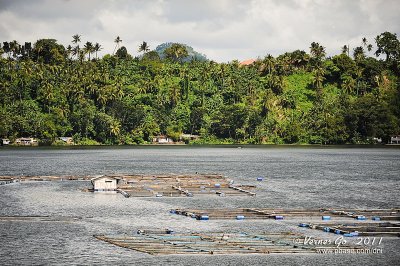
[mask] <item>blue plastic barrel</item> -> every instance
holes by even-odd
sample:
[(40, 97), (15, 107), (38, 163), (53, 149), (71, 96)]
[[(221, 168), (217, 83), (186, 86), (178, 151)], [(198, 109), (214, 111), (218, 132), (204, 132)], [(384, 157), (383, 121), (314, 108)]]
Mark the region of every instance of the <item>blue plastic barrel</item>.
[(238, 220), (243, 220), (246, 218), (242, 215), (237, 215), (236, 218)]
[(173, 209), (171, 210), (170, 211), (171, 214), (176, 214), (176, 210)]
[(216, 189), (217, 188), (220, 188), (222, 186), (218, 183), (214, 185)]
[(331, 220), (331, 216), (322, 216), (322, 220)]
[(275, 220), (282, 220), (285, 218), (283, 216), (277, 215), (276, 217), (275, 215)]
[(376, 221), (380, 221), (381, 219), (381, 218), (377, 216), (373, 216), (375, 217), (372, 217), (372, 220)]
[(209, 220), (209, 216), (207, 215), (201, 215), (200, 218), (200, 220)]
[(299, 227), (308, 227), (308, 224), (304, 223), (301, 223), (300, 222)]
[(358, 220), (366, 220), (367, 218), (363, 215), (359, 215), (355, 218)]
[(263, 177), (257, 177), (257, 181), (263, 181)]

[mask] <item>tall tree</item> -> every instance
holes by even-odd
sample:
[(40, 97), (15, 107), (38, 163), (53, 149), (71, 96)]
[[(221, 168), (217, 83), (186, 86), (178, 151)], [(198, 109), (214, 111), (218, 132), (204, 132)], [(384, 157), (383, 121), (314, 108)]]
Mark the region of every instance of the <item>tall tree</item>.
[(87, 41), (84, 46), (84, 53), (88, 55), (88, 61), (90, 61), (90, 57), (91, 55), (94, 51), (94, 47), (92, 43), (88, 41)]
[(380, 56), (381, 54), (385, 54), (386, 56), (386, 62), (393, 59), (399, 58), (400, 54), (400, 43), (398, 39), (397, 40), (397, 35), (389, 32), (384, 32), (376, 37), (377, 50), (375, 51), (376, 56)]
[(96, 42), (93, 49), (94, 49), (96, 61), (98, 57), (97, 56), (98, 52), (102, 50), (102, 48), (100, 44)]
[(115, 51), (119, 48), (119, 44), (123, 41), (122, 40), (118, 35), (114, 41), (116, 44), (115, 49), (114, 47), (113, 56), (115, 53)]
[(143, 41), (142, 44), (139, 45), (138, 52), (143, 52), (143, 54), (149, 51), (150, 50), (149, 48), (149, 44), (148, 46), (147, 42)]

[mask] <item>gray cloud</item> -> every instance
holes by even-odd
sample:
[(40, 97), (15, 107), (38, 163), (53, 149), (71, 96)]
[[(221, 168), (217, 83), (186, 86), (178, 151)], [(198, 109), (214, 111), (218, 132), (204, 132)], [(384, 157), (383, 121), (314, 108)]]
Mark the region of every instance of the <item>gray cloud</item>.
[(328, 54), (336, 54), (340, 52), (340, 47), (347, 44), (353, 47), (360, 45), (362, 37), (366, 37), (372, 44), (376, 35), (388, 31), (400, 34), (400, 21), (399, 17), (400, 5), (397, 0), (255, 0), (248, 1), (236, 0), (205, 0), (201, 1), (189, 0), (155, 0), (151, 1), (141, 0), (116, 0), (112, 1), (90, 0), (37, 0), (33, 1), (13, 0), (0, 0), (0, 41), (16, 40), (20, 42), (36, 40), (40, 38), (54, 38), (64, 45), (71, 44), (72, 35), (77, 33), (82, 35), (82, 41), (99, 42), (104, 48), (102, 53), (111, 53), (114, 47), (113, 41), (118, 34), (129, 52), (135, 55), (138, 45), (145, 40), (154, 48), (160, 43), (169, 41), (187, 43), (213, 60), (220, 61), (243, 60), (249, 58), (263, 57), (268, 53), (276, 55), (297, 49), (309, 50), (310, 43), (315, 40), (326, 47)]

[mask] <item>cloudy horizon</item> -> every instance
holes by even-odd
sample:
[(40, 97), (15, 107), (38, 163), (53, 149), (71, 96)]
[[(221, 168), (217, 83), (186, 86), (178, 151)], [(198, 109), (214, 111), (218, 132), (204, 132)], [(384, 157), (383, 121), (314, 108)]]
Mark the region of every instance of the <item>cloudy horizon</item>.
[(374, 38), (382, 32), (388, 31), (399, 35), (400, 29), (399, 17), (400, 5), (397, 0), (356, 0), (352, 1), (340, 0), (336, 1), (310, 0), (253, 0), (249, 1), (233, 0), (212, 0), (196, 1), (174, 0), (169, 1), (159, 0), (150, 1), (140, 0), (129, 1), (125, 0), (104, 1), (88, 0), (83, 1), (71, 0), (37, 0), (33, 1), (13, 0), (0, 0), (0, 42), (15, 40), (21, 43), (28, 41), (33, 42), (42, 38), (51, 38), (66, 46), (71, 44), (72, 35), (77, 34), (81, 35), (82, 44), (88, 41), (101, 43), (103, 50), (101, 54), (112, 53), (115, 47), (114, 40), (117, 36), (121, 37), (122, 43), (133, 56), (138, 55), (137, 49), (141, 42), (146, 41), (152, 49), (165, 42), (177, 42), (187, 44), (210, 59), (219, 62), (263, 57), (267, 54), (277, 55), (298, 49), (308, 51), (311, 42), (315, 41), (326, 47), (328, 56), (340, 53), (343, 45), (350, 45), (351, 49), (362, 44), (361, 39), (364, 37), (375, 46)]

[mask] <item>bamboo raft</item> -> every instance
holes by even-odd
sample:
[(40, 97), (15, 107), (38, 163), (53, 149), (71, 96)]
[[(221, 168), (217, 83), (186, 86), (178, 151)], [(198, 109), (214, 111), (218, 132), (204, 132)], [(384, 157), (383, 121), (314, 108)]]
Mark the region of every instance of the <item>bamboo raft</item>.
[(302, 223), (298, 225), (301, 227), (306, 227), (312, 229), (316, 229), (331, 233), (340, 234), (348, 237), (361, 236), (381, 236), (396, 237), (400, 237), (400, 223), (384, 222), (382, 223), (341, 223), (343, 224), (335, 223), (326, 223), (320, 224), (306, 223)]
[(82, 217), (77, 217), (57, 216), (0, 216), (0, 222), (74, 222), (78, 221), (82, 219)]
[(358, 220), (363, 220), (370, 219), (378, 221), (383, 220), (400, 220), (400, 209), (368, 209), (370, 210), (360, 209), (337, 210), (331, 209), (272, 209), (250, 208), (238, 208), (234, 209), (174, 209), (170, 211), (172, 213), (187, 216), (201, 220), (201, 217), (207, 216), (211, 219), (275, 219), (280, 220), (284, 218), (309, 217), (328, 216), (330, 220), (331, 215), (341, 218), (352, 218)]
[(211, 174), (179, 175), (172, 175), (108, 175), (111, 177), (119, 177), (123, 182), (117, 187), (122, 191), (126, 192), (129, 196), (134, 197), (188, 197), (206, 195), (229, 196), (241, 196), (245, 195), (250, 196), (255, 196), (256, 194), (250, 190), (255, 189), (255, 186), (249, 185), (233, 185), (233, 181), (221, 175)]
[[(317, 253), (320, 248), (333, 250), (338, 247), (333, 243), (325, 244), (322, 246), (311, 245), (307, 244), (303, 235), (288, 232), (278, 233), (263, 233), (259, 235), (251, 235), (244, 233), (209, 233), (203, 234), (199, 233), (177, 234), (165, 231), (153, 232), (147, 232), (144, 230), (139, 230), (137, 235), (120, 235), (114, 236), (94, 235), (99, 240), (104, 241), (117, 246), (153, 255), (190, 254), (259, 254), (282, 253)], [(343, 245), (340, 249), (360, 249), (363, 247), (354, 247), (347, 245)]]

